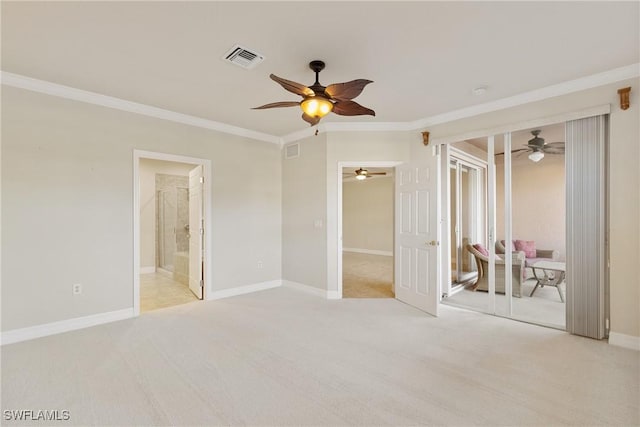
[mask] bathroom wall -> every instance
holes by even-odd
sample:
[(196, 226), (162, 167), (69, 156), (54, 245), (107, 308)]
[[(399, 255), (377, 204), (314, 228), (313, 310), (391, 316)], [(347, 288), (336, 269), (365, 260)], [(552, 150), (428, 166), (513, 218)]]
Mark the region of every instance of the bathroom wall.
[[(142, 273), (154, 272), (157, 265), (156, 252), (156, 240), (157, 234), (156, 223), (157, 211), (156, 190), (156, 174), (167, 176), (182, 176), (186, 181), (184, 186), (188, 188), (188, 173), (195, 166), (190, 164), (149, 159), (141, 159), (139, 168), (140, 186), (140, 265)], [(188, 240), (185, 241), (186, 246), (184, 250), (188, 250)], [(186, 232), (184, 238), (186, 239)]]
[(173, 175), (156, 173), (155, 178), (156, 212), (156, 265), (169, 271), (174, 271), (174, 256), (176, 252), (188, 250), (188, 232), (187, 225), (189, 220), (188, 213), (188, 176)]

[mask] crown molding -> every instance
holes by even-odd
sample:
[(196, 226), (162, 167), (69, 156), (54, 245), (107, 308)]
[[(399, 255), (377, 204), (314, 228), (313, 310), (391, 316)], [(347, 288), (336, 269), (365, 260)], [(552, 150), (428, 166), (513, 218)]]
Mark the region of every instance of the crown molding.
[[(427, 127), (475, 116), (568, 94), (638, 77), (640, 76), (640, 62), (622, 67), (600, 73), (535, 90), (509, 97), (448, 112), (409, 122), (384, 122), (378, 123), (364, 122), (354, 122), (326, 123), (321, 131), (412, 131), (421, 130)], [(282, 137), (283, 143), (293, 142), (308, 136), (312, 135), (312, 131), (305, 130), (291, 133)]]
[(622, 81), (640, 76), (640, 63), (637, 63), (618, 68), (505, 98), (444, 113), (409, 122), (329, 122), (290, 133), (281, 137), (155, 107), (126, 100), (2, 71), (0, 75), (1, 84), (68, 99), (125, 111), (174, 122), (267, 142), (282, 146), (314, 135), (317, 129), (319, 133), (347, 131), (360, 132), (413, 131), (436, 125), (526, 104)]
[(155, 107), (97, 93), (79, 89), (4, 71), (0, 71), (1, 84), (58, 97), (129, 112), (178, 123), (262, 141), (281, 145), (281, 138), (276, 136), (210, 120)]
[(408, 126), (409, 130), (416, 130), (440, 124), (526, 104), (593, 88), (640, 76), (640, 62), (627, 66), (618, 68), (604, 72), (523, 93), (513, 96), (449, 112), (410, 122)]

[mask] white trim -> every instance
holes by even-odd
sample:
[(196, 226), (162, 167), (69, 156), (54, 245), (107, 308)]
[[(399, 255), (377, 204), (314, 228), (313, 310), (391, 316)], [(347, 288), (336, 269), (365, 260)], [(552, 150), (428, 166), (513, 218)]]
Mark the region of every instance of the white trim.
[(333, 300), (341, 299), (342, 297), (342, 295), (338, 293), (338, 291), (333, 290), (335, 291), (328, 290), (326, 293), (326, 299)]
[(155, 273), (156, 271), (156, 267), (154, 266), (147, 266), (143, 267), (140, 267), (140, 269), (139, 273), (142, 274), (148, 274)]
[[(176, 112), (79, 89), (4, 71), (0, 71), (1, 84), (59, 97), (148, 116), (235, 135), (277, 144), (281, 146), (314, 135), (316, 129), (321, 133), (332, 131), (413, 131), (436, 125), (529, 103), (593, 88), (640, 76), (640, 63), (636, 63), (589, 76), (568, 81), (505, 98), (444, 113), (409, 122), (329, 122), (290, 133), (281, 137)], [(519, 129), (502, 129), (492, 133), (498, 134)], [(436, 139), (433, 143), (443, 143)]]
[(204, 273), (205, 279), (204, 298), (208, 300), (208, 295), (213, 293), (213, 286), (212, 275), (213, 270), (212, 251), (213, 246), (212, 229), (213, 222), (212, 182), (211, 160), (177, 155), (133, 149), (133, 264), (133, 306), (134, 316), (138, 316), (140, 312), (140, 205), (139, 170), (140, 159), (144, 158), (149, 159), (178, 162), (203, 166), (204, 183), (203, 196), (205, 231), (204, 243), (205, 251), (205, 258)]
[(0, 340), (2, 345), (10, 344), (42, 337), (90, 327), (134, 317), (132, 308), (118, 310), (70, 319), (49, 323), (18, 329), (2, 332)]
[(350, 252), (367, 254), (374, 255), (389, 256), (393, 256), (393, 252), (391, 251), (372, 250), (368, 249), (356, 248), (345, 248), (343, 247), (342, 251), (345, 252)]
[(282, 280), (282, 286), (295, 289), (301, 291), (312, 294), (319, 297), (327, 299), (339, 299), (336, 291), (329, 291), (325, 290), (312, 286), (293, 281), (287, 280)]
[(640, 337), (623, 334), (619, 333), (611, 332), (609, 334), (608, 343), (611, 345), (617, 346), (633, 350), (640, 351)]
[(207, 300), (215, 300), (237, 296), (269, 289), (280, 287), (282, 284), (282, 280), (273, 280), (253, 284), (240, 286), (221, 290), (212, 292), (207, 294)]
[[(368, 122), (329, 122), (318, 126), (319, 132), (338, 131), (411, 131), (423, 129), (427, 127), (501, 110), (593, 88), (633, 78), (640, 77), (640, 62), (603, 72), (538, 89), (490, 102), (448, 112), (409, 122), (382, 122), (378, 123)], [(292, 142), (310, 136), (316, 131), (311, 128), (285, 135), (281, 138), (285, 142)], [(497, 129), (499, 130), (476, 136), (479, 137), (500, 134), (520, 129)], [(444, 143), (439, 139), (432, 139), (432, 143), (437, 144)], [(567, 120), (560, 119), (546, 124), (556, 123)], [(534, 124), (528, 127), (543, 126)], [(597, 113), (593, 115), (607, 114), (605, 113)]]
[(432, 139), (432, 143), (436, 145), (452, 143), (476, 138), (480, 138), (512, 132), (518, 131), (524, 129), (537, 128), (559, 123), (564, 123), (568, 121), (601, 115), (609, 114), (611, 109), (610, 103), (581, 110), (575, 111), (519, 122), (503, 125), (496, 127), (476, 130), (456, 135)]
[(19, 88), (58, 97), (77, 101), (147, 116), (225, 133), (276, 144), (281, 144), (281, 138), (272, 135), (202, 118), (176, 112), (97, 93), (83, 90), (25, 76), (2, 71), (1, 76), (2, 84), (8, 86)]
[(489, 251), (488, 262), (488, 292), (489, 298), (488, 309), (491, 314), (496, 314), (495, 281), (495, 277), (496, 270), (495, 265), (496, 255), (495, 251), (496, 229), (496, 166), (494, 160), (494, 149), (495, 137), (492, 135), (487, 138), (487, 149), (488, 167), (487, 171), (488, 177), (487, 185), (488, 189), (487, 194), (487, 214), (489, 227), (488, 246)]
[[(568, 94), (593, 88), (640, 76), (640, 62), (630, 65), (549, 86), (494, 101), (457, 110), (415, 121), (410, 124), (411, 129), (418, 129), (492, 112)], [(505, 132), (494, 132), (496, 134)]]

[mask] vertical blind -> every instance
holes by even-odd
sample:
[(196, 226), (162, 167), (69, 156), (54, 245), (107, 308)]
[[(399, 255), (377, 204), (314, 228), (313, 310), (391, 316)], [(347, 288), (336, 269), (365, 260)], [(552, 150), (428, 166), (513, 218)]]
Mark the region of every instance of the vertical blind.
[(566, 275), (567, 296), (566, 307), (567, 331), (573, 334), (599, 339), (604, 338), (606, 334), (605, 321), (605, 291), (608, 279), (607, 262), (607, 249), (605, 245), (605, 234), (607, 230), (606, 205), (607, 174), (606, 170), (608, 146), (608, 115), (601, 115), (572, 121), (566, 122), (566, 225), (567, 239), (566, 264), (567, 268)]

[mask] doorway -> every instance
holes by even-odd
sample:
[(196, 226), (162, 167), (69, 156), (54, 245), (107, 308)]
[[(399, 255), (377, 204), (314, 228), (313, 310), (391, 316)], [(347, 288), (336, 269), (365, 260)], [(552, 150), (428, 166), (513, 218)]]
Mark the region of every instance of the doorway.
[(210, 288), (210, 264), (204, 250), (210, 248), (210, 207), (207, 177), (210, 173), (208, 160), (135, 150), (134, 155), (134, 310), (136, 314), (204, 299), (206, 290)]
[(342, 298), (391, 298), (395, 297), (393, 279), (394, 255), (393, 251), (394, 215), (394, 168), (371, 167), (362, 165), (356, 168), (352, 167), (343, 167), (342, 190), (342, 238), (343, 242), (342, 257)]
[(395, 167), (403, 162), (396, 161), (338, 161), (337, 212), (337, 274), (337, 298), (393, 298), (395, 294), (395, 256), (394, 244), (395, 210)]
[(445, 210), (449, 219), (450, 228), (449, 237), (450, 259), (448, 272), (449, 280), (443, 290), (444, 295), (449, 296), (460, 291), (466, 286), (476, 281), (478, 277), (478, 269), (474, 258), (467, 248), (470, 243), (483, 241), (486, 233), (486, 227), (484, 223), (485, 213), (485, 191), (486, 163), (461, 149), (453, 147), (448, 147), (449, 191), (449, 205)]

